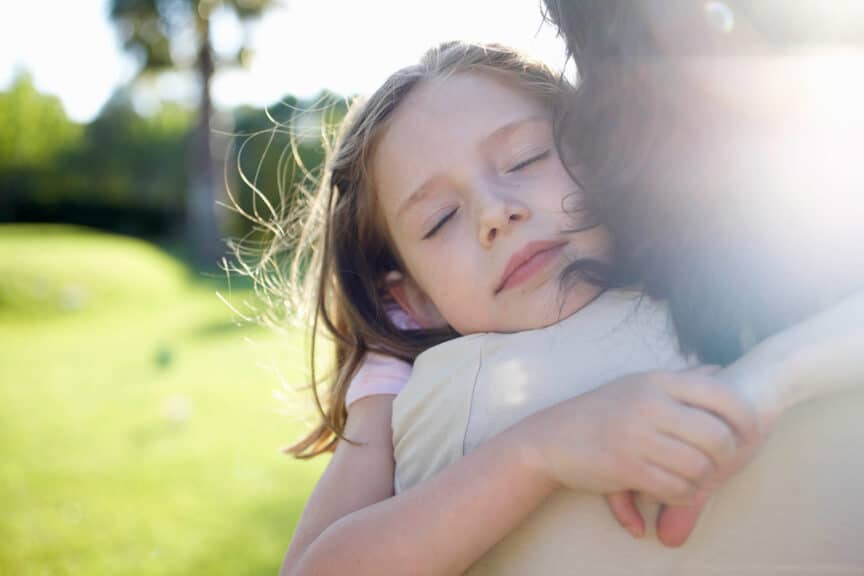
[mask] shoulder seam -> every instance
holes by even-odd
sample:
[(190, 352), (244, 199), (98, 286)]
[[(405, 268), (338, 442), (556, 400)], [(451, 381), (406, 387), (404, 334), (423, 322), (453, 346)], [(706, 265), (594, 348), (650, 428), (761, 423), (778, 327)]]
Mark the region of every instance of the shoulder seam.
[(483, 366), (484, 352), (484, 347), (481, 342), (479, 349), (479, 358), (472, 386), (463, 436), (461, 450), (462, 457), (466, 454), (468, 434), (473, 413), (479, 378)]

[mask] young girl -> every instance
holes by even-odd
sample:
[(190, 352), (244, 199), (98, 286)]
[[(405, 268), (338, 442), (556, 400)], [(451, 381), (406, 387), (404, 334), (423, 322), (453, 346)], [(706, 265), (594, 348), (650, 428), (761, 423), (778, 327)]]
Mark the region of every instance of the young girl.
[[(605, 493), (634, 489), (675, 505), (689, 503), (715, 470), (726, 470), (751, 449), (757, 435), (757, 414), (740, 396), (697, 373), (622, 379), (525, 419), (492, 439), (432, 479), (394, 498), (391, 426), (392, 396), (410, 368), (385, 358), (411, 362), (419, 352), (459, 334), (529, 330), (549, 326), (588, 306), (600, 293), (613, 248), (605, 230), (594, 222), (556, 151), (553, 130), (557, 100), (567, 88), (549, 71), (504, 48), (447, 44), (431, 51), (418, 66), (400, 71), (346, 120), (310, 223), (323, 226), (302, 236), (306, 246), (318, 245), (314, 328), (334, 337), (338, 371), (327, 402), (318, 402), (326, 419), (319, 429), (295, 447), (295, 455), (310, 456), (335, 448), (334, 456), (309, 503), (285, 559), (284, 573), (460, 573), (559, 488)], [(369, 384), (376, 371), (391, 383), (381, 389)], [(346, 394), (356, 373), (352, 403), (347, 411)], [(305, 265), (307, 254), (300, 246), (297, 270)], [(610, 409), (620, 416), (611, 427), (607, 421)]]

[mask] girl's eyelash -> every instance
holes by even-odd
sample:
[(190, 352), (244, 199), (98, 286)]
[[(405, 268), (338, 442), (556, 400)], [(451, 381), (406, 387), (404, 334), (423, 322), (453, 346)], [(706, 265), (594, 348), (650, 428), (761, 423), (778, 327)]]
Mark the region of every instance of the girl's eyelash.
[(533, 163), (546, 158), (551, 154), (551, 149), (548, 149), (538, 154), (518, 163), (506, 171), (510, 173), (518, 171), (524, 168)]
[(427, 232), (423, 237), (423, 241), (424, 240), (428, 239), (435, 235), (455, 214), (457, 210), (453, 209), (442, 218), (434, 225), (432, 229)]

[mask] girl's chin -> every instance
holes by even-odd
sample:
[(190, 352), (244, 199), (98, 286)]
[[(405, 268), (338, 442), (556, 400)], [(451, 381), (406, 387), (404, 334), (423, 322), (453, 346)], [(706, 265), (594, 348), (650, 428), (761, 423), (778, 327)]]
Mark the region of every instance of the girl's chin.
[(545, 328), (556, 324), (577, 313), (588, 305), (599, 295), (602, 290), (595, 286), (583, 283), (571, 289), (565, 301), (561, 301), (560, 295), (538, 294), (534, 295), (543, 300), (532, 306), (530, 302), (524, 302), (516, 314), (510, 316), (503, 314), (498, 315), (494, 321), (473, 324), (453, 325), (454, 329), (463, 336), (481, 333), (512, 333)]

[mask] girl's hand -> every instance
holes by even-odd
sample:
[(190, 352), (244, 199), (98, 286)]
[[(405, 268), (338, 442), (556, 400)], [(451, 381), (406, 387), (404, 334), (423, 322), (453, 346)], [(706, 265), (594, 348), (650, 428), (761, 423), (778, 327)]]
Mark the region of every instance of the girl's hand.
[(644, 535), (645, 527), (643, 518), (635, 504), (635, 492), (627, 490), (611, 493), (606, 495), (607, 505), (615, 518), (633, 537), (640, 538)]
[[(741, 400), (750, 405), (756, 418), (756, 426), (751, 437), (739, 437), (738, 449), (735, 456), (723, 466), (717, 469), (697, 493), (693, 503), (687, 506), (662, 506), (658, 516), (656, 531), (659, 540), (668, 547), (677, 547), (686, 542), (695, 526), (708, 499), (722, 484), (746, 466), (752, 459), (776, 418), (773, 409), (773, 404), (760, 403), (761, 395), (754, 395), (752, 389), (742, 389), (734, 383), (724, 382)], [(630, 491), (610, 493), (606, 497), (610, 510), (622, 526), (635, 537), (641, 537), (645, 531), (644, 521), (634, 502), (634, 493)], [(694, 369), (682, 372), (681, 376), (709, 377), (718, 374), (720, 368), (716, 366), (701, 366)]]
[(677, 547), (683, 545), (690, 536), (709, 497), (724, 483), (747, 465), (752, 459), (765, 438), (762, 434), (758, 434), (746, 442), (742, 443), (735, 457), (724, 466), (718, 469), (698, 493), (694, 502), (691, 506), (669, 506), (661, 508), (657, 521), (657, 535), (659, 540), (668, 547)]
[(700, 492), (717, 471), (726, 469), (736, 458), (741, 440), (752, 438), (758, 425), (752, 408), (732, 391), (706, 376), (693, 373), (648, 373), (623, 377), (595, 390), (542, 411), (524, 422), (530, 429), (529, 438), (541, 469), (557, 487), (606, 493), (630, 489), (648, 494), (666, 503), (682, 505), (693, 504)]
[[(665, 506), (661, 508), (657, 519), (656, 532), (659, 540), (667, 547), (679, 547), (686, 542), (698, 521), (702, 511), (710, 496), (727, 481), (751, 462), (758, 449), (764, 442), (779, 416), (778, 400), (771, 382), (766, 379), (758, 380), (758, 370), (751, 370), (750, 378), (743, 378), (731, 369), (710, 372), (723, 378), (725, 384), (747, 403), (751, 405), (757, 418), (757, 425), (753, 435), (739, 444), (739, 449), (735, 457), (724, 466), (718, 469), (698, 493), (694, 503), (689, 506)], [(628, 500), (622, 496), (617, 496), (614, 502), (610, 499), (610, 505), (622, 524), (626, 520), (632, 524), (637, 522), (633, 518), (635, 509), (632, 499)]]
[[(768, 338), (731, 365), (712, 373), (752, 406), (757, 414), (757, 428), (752, 436), (743, 436), (738, 453), (708, 481), (699, 493), (692, 507), (668, 507), (660, 511), (657, 528), (658, 539), (668, 546), (679, 546), (687, 540), (710, 494), (748, 463), (782, 414), (791, 407), (811, 399), (859, 387), (864, 380), (861, 359), (864, 349), (862, 330), (864, 322), (864, 292), (858, 291), (802, 323)], [(607, 497), (615, 517), (635, 535), (641, 535), (644, 524), (628, 493), (620, 492)]]

